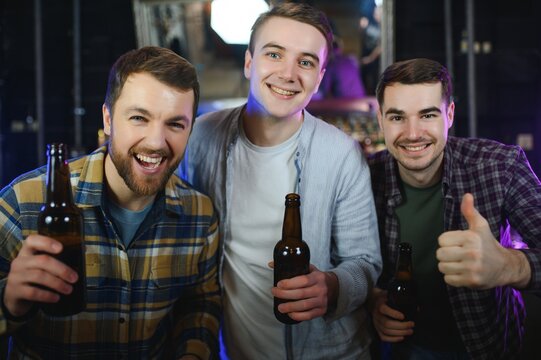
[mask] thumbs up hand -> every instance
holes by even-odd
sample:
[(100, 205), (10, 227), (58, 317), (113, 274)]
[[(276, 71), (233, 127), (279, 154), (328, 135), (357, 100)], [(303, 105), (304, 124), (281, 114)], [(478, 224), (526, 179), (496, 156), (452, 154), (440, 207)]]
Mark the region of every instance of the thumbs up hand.
[(519, 288), (525, 288), (530, 281), (531, 271), (529, 263), (525, 255), (517, 250), (504, 248), (492, 234), (488, 222), (475, 208), (473, 195), (468, 193), (462, 198), (461, 211), (468, 224), (468, 230), (449, 231), (442, 234), (438, 239), (440, 247), (436, 252), (436, 256), (439, 262), (439, 270), (443, 273), (445, 282), (452, 286), (458, 287), (462, 286), (477, 289), (490, 289), (498, 286), (509, 285)]

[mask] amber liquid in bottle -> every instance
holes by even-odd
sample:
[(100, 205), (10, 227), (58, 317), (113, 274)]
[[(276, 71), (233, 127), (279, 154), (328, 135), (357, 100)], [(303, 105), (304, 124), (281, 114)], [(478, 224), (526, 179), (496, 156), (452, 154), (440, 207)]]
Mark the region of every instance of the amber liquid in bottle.
[(66, 264), (78, 273), (78, 280), (73, 286), (73, 290), (69, 295), (60, 294), (60, 300), (55, 303), (41, 303), (42, 310), (47, 314), (54, 316), (67, 316), (77, 314), (86, 308), (86, 289), (84, 239), (84, 229), (82, 213), (73, 201), (69, 169), (67, 161), (67, 148), (65, 144), (48, 144), (47, 154), (48, 158), (47, 173), (47, 188), (46, 203), (42, 206), (38, 219), (38, 233), (55, 239), (63, 244), (63, 251), (54, 257)]
[(412, 248), (410, 244), (404, 242), (399, 244), (399, 255), (395, 275), (389, 285), (388, 292), (388, 298), (387, 302), (388, 306), (403, 313), (405, 317), (405, 321), (414, 321), (417, 310), (417, 300), (416, 289), (412, 274)]
[[(282, 239), (275, 245), (273, 257), (274, 263), (274, 286), (283, 279), (288, 279), (300, 275), (309, 274), (310, 252), (308, 245), (302, 239), (302, 231), (300, 215), (300, 195), (293, 193), (286, 195), (285, 204), (285, 210), (282, 233)], [(299, 321), (294, 320), (286, 314), (282, 313), (278, 310), (278, 305), (289, 301), (274, 297), (274, 313), (276, 318), (283, 323), (288, 324), (297, 324)]]

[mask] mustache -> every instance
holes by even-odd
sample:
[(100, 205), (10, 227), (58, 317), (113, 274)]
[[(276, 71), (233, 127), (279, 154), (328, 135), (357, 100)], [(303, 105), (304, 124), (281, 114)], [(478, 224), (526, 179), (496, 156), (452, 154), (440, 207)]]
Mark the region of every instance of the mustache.
[(145, 147), (141, 147), (137, 148), (131, 148), (128, 152), (130, 156), (133, 156), (137, 154), (154, 155), (156, 155), (162, 157), (170, 157), (170, 151), (166, 149), (152, 149)]

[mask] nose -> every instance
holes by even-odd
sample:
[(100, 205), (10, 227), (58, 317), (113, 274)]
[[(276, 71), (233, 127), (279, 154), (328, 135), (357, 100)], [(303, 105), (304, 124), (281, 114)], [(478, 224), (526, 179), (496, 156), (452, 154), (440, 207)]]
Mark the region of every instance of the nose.
[(296, 69), (296, 62), (291, 60), (289, 60), (283, 62), (279, 73), (280, 78), (287, 81), (293, 81), (295, 75)]
[(154, 124), (147, 128), (146, 131), (145, 142), (147, 147), (154, 150), (165, 149), (167, 146), (166, 131), (165, 127), (161, 124)]
[(421, 133), (422, 133), (422, 129), (420, 127), (420, 122), (415, 119), (408, 119), (406, 123), (406, 135), (408, 139), (417, 139), (419, 138)]

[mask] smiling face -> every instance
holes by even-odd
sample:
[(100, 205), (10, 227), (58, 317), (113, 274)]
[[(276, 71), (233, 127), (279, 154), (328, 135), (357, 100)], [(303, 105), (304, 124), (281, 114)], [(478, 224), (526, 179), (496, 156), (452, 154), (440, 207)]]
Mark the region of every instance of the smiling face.
[(397, 161), (400, 175), (403, 181), (413, 186), (422, 187), (433, 185), (440, 180), (444, 149), (448, 136), (448, 130), (452, 125), (454, 113), (454, 102), (447, 105), (442, 99), (442, 83), (427, 83), (411, 85), (396, 83), (385, 88), (382, 107), (378, 115), (378, 121), (383, 132), (387, 148)]
[(327, 43), (323, 35), (313, 26), (297, 21), (280, 17), (271, 17), (258, 29), (253, 48), (253, 54), (246, 50), (244, 73), (246, 78), (250, 80), (250, 91), (247, 108), (248, 112), (256, 113), (262, 116), (275, 118), (296, 119), (300, 118), (304, 109), (318, 88), (324, 73), (322, 67), (327, 55)]
[(108, 185), (118, 199), (122, 199), (153, 196), (164, 187), (171, 175), (177, 168), (183, 156), (191, 129), (194, 99), (194, 90), (185, 91), (166, 85), (147, 73), (134, 73), (128, 77), (113, 108), (114, 119), (104, 104), (103, 108), (104, 130), (110, 137), (108, 153), (105, 163), (105, 173)]

